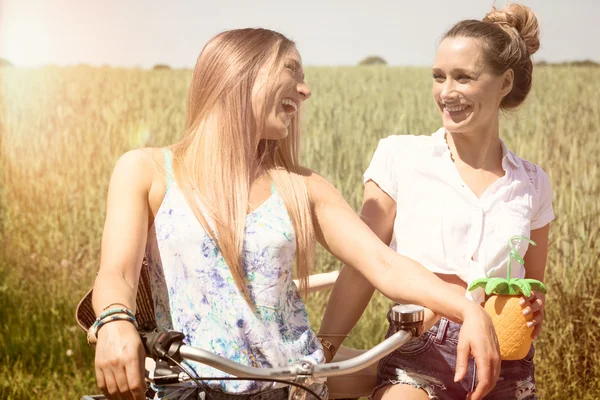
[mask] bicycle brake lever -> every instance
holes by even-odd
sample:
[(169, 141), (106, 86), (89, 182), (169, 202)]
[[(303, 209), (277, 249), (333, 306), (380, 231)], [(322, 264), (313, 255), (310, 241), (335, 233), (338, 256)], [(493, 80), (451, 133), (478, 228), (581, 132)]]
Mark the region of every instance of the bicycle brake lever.
[(146, 376), (147, 380), (157, 385), (175, 384), (181, 382), (181, 372), (179, 368), (175, 366), (171, 366), (167, 361), (163, 360), (158, 360), (155, 367), (153, 371), (147, 371)]
[(174, 359), (179, 362), (183, 359), (182, 358), (179, 353), (179, 349), (183, 343), (185, 336), (183, 333), (175, 331), (158, 331), (160, 332), (139, 333), (146, 352), (151, 357), (156, 360), (162, 359), (167, 356)]

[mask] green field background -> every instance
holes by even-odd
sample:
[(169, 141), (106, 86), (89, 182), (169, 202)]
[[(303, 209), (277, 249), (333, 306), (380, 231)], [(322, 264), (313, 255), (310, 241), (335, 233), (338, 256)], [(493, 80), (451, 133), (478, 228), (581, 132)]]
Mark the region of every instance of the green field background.
[[(114, 163), (123, 152), (141, 146), (162, 146), (177, 140), (182, 130), (187, 89), (192, 71), (186, 70), (155, 71), (85, 67), (49, 68), (35, 69), (0, 68), (0, 399), (77, 399), (84, 393), (96, 392), (93, 371), (93, 350), (87, 347), (83, 333), (76, 326), (73, 314), (78, 300), (92, 284), (97, 269), (107, 186)], [(542, 166), (551, 177), (556, 218), (551, 228), (547, 278), (549, 293), (544, 331), (537, 343), (536, 378), (542, 399), (600, 399), (600, 68), (567, 66), (536, 68), (531, 96), (519, 111), (501, 116), (501, 136), (516, 154)], [(306, 68), (306, 76), (314, 94), (304, 109), (302, 162), (331, 180), (358, 213), (362, 197), (362, 175), (380, 138), (393, 134), (431, 134), (441, 125), (432, 99), (430, 71), (426, 68), (349, 67), (343, 68)], [(376, 295), (346, 344), (365, 349), (381, 340), (386, 329), (384, 317), (390, 303), (380, 295)], [(309, 297), (308, 304), (312, 324), (317, 330), (326, 300), (327, 292)], [(316, 272), (338, 270), (342, 265), (320, 248)]]

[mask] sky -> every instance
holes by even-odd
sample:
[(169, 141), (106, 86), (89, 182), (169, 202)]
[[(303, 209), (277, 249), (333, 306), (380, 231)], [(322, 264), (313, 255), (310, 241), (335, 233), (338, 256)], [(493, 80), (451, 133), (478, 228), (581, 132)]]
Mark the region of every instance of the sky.
[[(295, 41), (306, 66), (354, 65), (369, 55), (379, 55), (392, 65), (430, 66), (441, 36), (456, 22), (468, 18), (481, 19), (492, 7), (494, 0), (287, 0), (37, 0), (0, 0), (0, 56), (19, 66), (32, 67), (44, 65), (74, 65), (79, 64), (150, 68), (156, 64), (167, 64), (175, 68), (192, 68), (205, 42), (223, 30), (248, 27), (261, 27), (277, 30)], [(600, 0), (520, 0), (519, 3), (527, 5), (536, 13), (541, 27), (541, 48), (533, 58), (537, 61), (556, 62), (589, 59), (600, 62)], [(501, 8), (507, 1), (497, 0), (496, 7)]]

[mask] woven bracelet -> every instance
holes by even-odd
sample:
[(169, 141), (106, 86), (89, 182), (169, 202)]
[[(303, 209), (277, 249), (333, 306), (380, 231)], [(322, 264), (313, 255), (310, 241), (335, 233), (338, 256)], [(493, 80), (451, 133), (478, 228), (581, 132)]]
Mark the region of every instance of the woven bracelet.
[(133, 323), (137, 330), (138, 328), (137, 323), (135, 317), (128, 314), (124, 316), (124, 313), (114, 313), (114, 315), (107, 315), (102, 318), (99, 317), (94, 323), (88, 330), (87, 337), (88, 344), (94, 346), (97, 342), (98, 338), (97, 337), (99, 329), (106, 324), (111, 322), (118, 321), (127, 321)]

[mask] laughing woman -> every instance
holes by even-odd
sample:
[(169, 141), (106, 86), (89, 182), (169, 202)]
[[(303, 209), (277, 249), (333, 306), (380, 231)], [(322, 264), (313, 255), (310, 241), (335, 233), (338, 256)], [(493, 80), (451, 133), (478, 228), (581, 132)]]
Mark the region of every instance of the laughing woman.
[[(512, 268), (512, 276), (543, 280), (547, 258), (549, 225), (553, 218), (551, 183), (546, 173), (539, 167), (515, 155), (500, 138), (499, 117), (501, 110), (513, 110), (523, 103), (531, 87), (533, 67), (531, 57), (539, 48), (537, 19), (529, 7), (513, 4), (501, 10), (494, 10), (481, 21), (469, 20), (461, 21), (448, 31), (438, 49), (433, 67), (433, 96), (444, 126), (430, 136), (393, 136), (382, 139), (364, 176), (365, 188), (362, 217), (379, 238), (397, 252), (419, 262), (443, 280), (445, 288), (464, 296), (468, 284), (477, 278), (507, 276), (505, 259), (510, 250), (506, 242), (514, 234), (529, 237), (538, 244), (530, 249), (524, 240), (517, 248), (527, 267)], [(430, 312), (425, 325), (432, 327), (420, 338), (413, 340), (380, 362), (374, 399), (464, 399), (470, 392), (477, 399), (484, 393), (475, 386), (482, 370), (470, 360), (455, 356), (460, 347), (459, 324)], [(341, 343), (340, 336), (347, 334), (360, 317), (375, 289), (353, 268), (343, 268), (329, 301), (319, 335), (337, 348)], [(503, 361), (499, 383), (485, 399), (536, 399), (532, 348), (524, 360)], [(539, 292), (522, 299), (523, 314), (533, 314), (534, 337), (539, 334), (543, 320), (544, 294)], [(477, 304), (484, 300), (483, 290), (465, 294)], [(455, 370), (468, 371), (465, 379), (455, 374)]]

